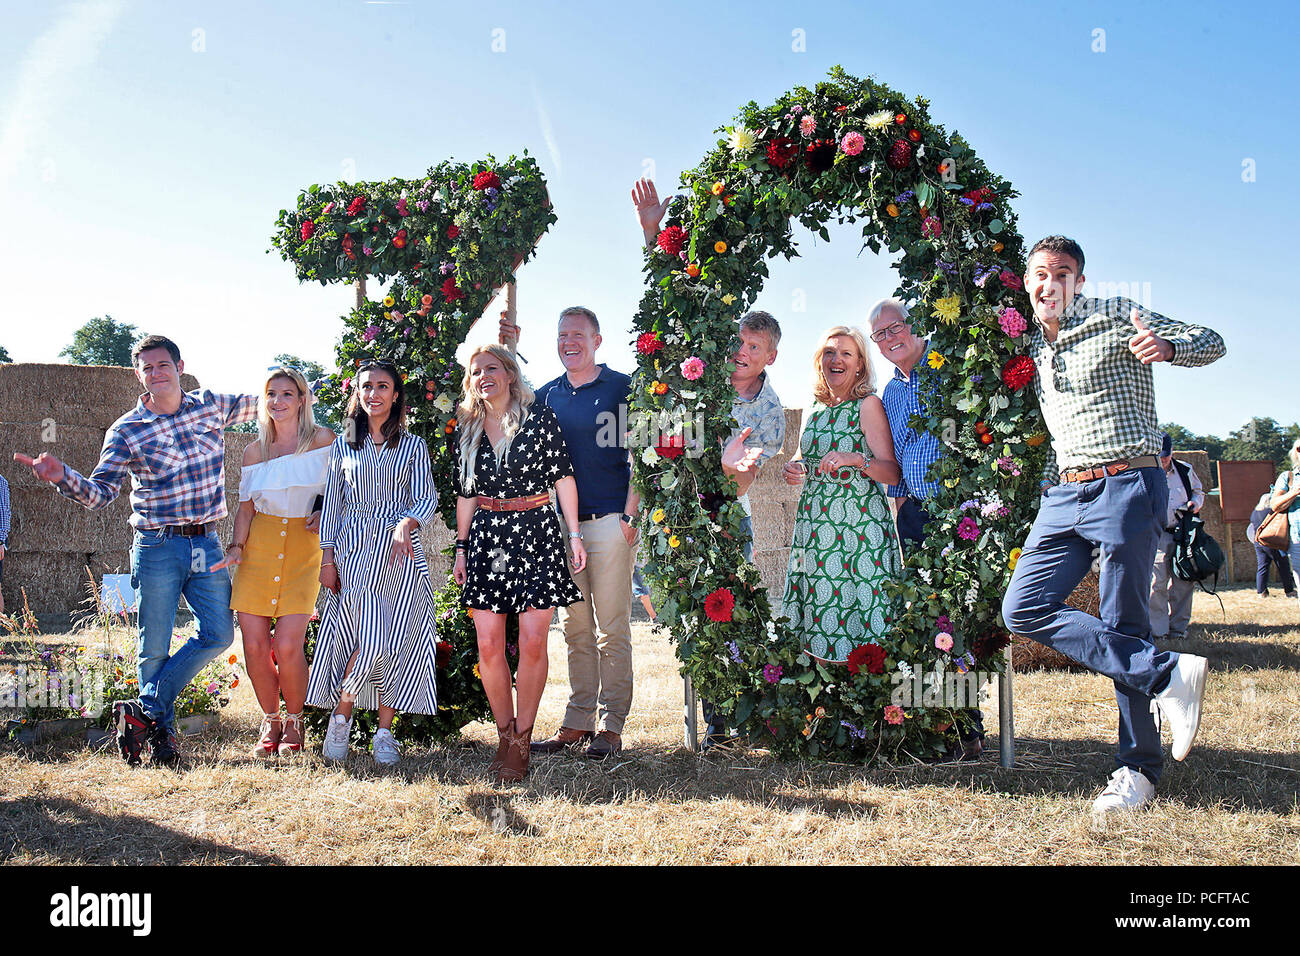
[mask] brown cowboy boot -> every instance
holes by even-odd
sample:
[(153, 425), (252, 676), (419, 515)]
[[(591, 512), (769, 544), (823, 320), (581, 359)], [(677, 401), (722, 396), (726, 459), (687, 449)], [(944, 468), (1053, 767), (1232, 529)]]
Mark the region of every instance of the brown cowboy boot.
[(499, 743), (495, 756), (488, 766), (489, 773), (498, 774), (504, 765), (506, 754), (510, 745), (512, 723), (508, 722), (504, 727), (498, 726), (497, 728)]
[(497, 783), (519, 783), (527, 776), (530, 753), (531, 727), (519, 732), (516, 728), (516, 721), (511, 720), (511, 729), (508, 733), (509, 743), (503, 764), (498, 772)]

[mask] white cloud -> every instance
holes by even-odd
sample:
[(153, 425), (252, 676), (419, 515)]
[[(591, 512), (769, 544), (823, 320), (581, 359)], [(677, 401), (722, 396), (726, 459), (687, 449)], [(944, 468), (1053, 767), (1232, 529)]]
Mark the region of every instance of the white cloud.
[(561, 159), (559, 151), (551, 125), (549, 115), (534, 84), (532, 90), (538, 115), (540, 128), (557, 176), (561, 174)]
[(121, 0), (90, 0), (67, 6), (52, 27), (31, 43), (22, 59), (16, 83), (1, 111), (8, 117), (0, 134), (0, 190), (12, 189), (10, 182), (34, 144), (39, 144), (44, 131), (63, 100), (74, 92), (79, 73), (89, 68), (124, 8)]

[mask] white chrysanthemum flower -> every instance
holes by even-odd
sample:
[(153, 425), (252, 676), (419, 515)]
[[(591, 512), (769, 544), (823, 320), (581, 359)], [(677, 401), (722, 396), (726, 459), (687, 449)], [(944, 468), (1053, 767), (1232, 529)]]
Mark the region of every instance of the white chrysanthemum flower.
[(444, 392), (438, 395), (433, 402), (434, 407), (444, 413), (450, 412), (454, 406), (454, 402), (450, 395)]
[(732, 129), (728, 141), (729, 145), (733, 152), (737, 152), (746, 151), (753, 148), (756, 143), (756, 139), (753, 133), (742, 126)]
[(866, 118), (865, 125), (869, 128), (875, 130), (882, 129), (890, 125), (893, 121), (893, 113), (886, 109), (872, 114)]
[(645, 465), (654, 465), (657, 461), (659, 456), (654, 447), (648, 446), (642, 453), (641, 459)]

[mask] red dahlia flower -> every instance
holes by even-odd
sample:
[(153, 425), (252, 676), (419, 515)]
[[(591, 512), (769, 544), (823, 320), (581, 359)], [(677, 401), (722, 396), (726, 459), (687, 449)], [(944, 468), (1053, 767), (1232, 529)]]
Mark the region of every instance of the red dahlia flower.
[(452, 654), (452, 648), (451, 644), (445, 641), (437, 641), (436, 648), (435, 664), (438, 669), (444, 669), (450, 662)]
[(355, 216), (365, 209), (366, 200), (363, 196), (358, 195), (350, 202), (347, 208), (348, 215)]
[(475, 175), (472, 185), (473, 190), (483, 190), (489, 188), (500, 188), (500, 181), (498, 176), (494, 171), (488, 170)]
[(832, 167), (837, 149), (837, 143), (832, 139), (817, 139), (806, 147), (804, 160), (807, 167), (815, 174), (820, 174)]
[(847, 662), (850, 673), (856, 676), (864, 669), (870, 673), (875, 674), (883, 673), (886, 654), (883, 648), (874, 643), (855, 646), (850, 653)]
[(767, 158), (769, 163), (776, 168), (783, 170), (792, 163), (800, 148), (788, 137), (781, 136), (768, 143), (766, 147)]
[(1018, 391), (1032, 381), (1035, 373), (1035, 367), (1033, 362), (1028, 356), (1018, 355), (1009, 360), (1003, 367), (1001, 375), (1003, 381), (1013, 392)]
[(670, 255), (678, 255), (688, 239), (688, 235), (684, 229), (679, 226), (673, 225), (662, 230), (657, 239), (657, 243), (661, 250)]
[(705, 599), (704, 607), (706, 615), (712, 622), (731, 622), (735, 601), (734, 596), (728, 588), (719, 588), (710, 593)]
[(652, 355), (664, 348), (664, 344), (656, 332), (646, 332), (638, 336), (636, 348), (638, 352), (643, 355)]
[(446, 234), (449, 239), (455, 240), (460, 235), (461, 229), (454, 223), (447, 228)]
[(679, 436), (661, 436), (659, 442), (656, 446), (656, 452), (662, 457), (669, 459), (674, 459), (681, 456), (685, 451), (684, 437)]
[(308, 220), (301, 223), (300, 231), (301, 241), (306, 242), (313, 236), (315, 229), (315, 224), (313, 220)]
[(1021, 278), (1013, 272), (1007, 269), (1003, 269), (999, 275), (999, 279), (1005, 287), (1017, 290), (1023, 288), (1023, 282)]
[(444, 298), (447, 302), (453, 302), (464, 297), (465, 294), (457, 285), (454, 277), (448, 277), (444, 282), (441, 288), (442, 294)]

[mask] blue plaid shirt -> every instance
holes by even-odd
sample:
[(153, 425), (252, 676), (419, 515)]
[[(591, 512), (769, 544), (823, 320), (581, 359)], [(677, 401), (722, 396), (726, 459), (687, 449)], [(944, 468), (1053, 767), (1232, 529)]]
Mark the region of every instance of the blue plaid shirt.
[(902, 475), (900, 483), (887, 486), (888, 496), (899, 498), (911, 496), (923, 500), (932, 496), (937, 490), (937, 483), (926, 479), (926, 473), (940, 455), (939, 438), (926, 432), (917, 433), (909, 423), (913, 415), (925, 415), (921, 398), (923, 375), (929, 369), (923, 362), (919, 362), (907, 376), (896, 366), (893, 377), (884, 388), (882, 398), (893, 440), (896, 456)]
[(132, 480), (130, 525), (137, 530), (153, 530), (167, 526), (218, 521), (226, 516), (223, 429), (256, 417), (257, 395), (226, 395), (198, 389), (184, 394), (180, 408), (170, 416), (146, 410), (142, 401), (107, 430), (99, 462), (88, 479), (66, 464), (64, 480), (56, 486), (61, 494), (94, 510), (105, 506), (115, 500), (128, 473)]
[(0, 546), (6, 546), (11, 523), (11, 513), (9, 487), (5, 478), (0, 475)]

